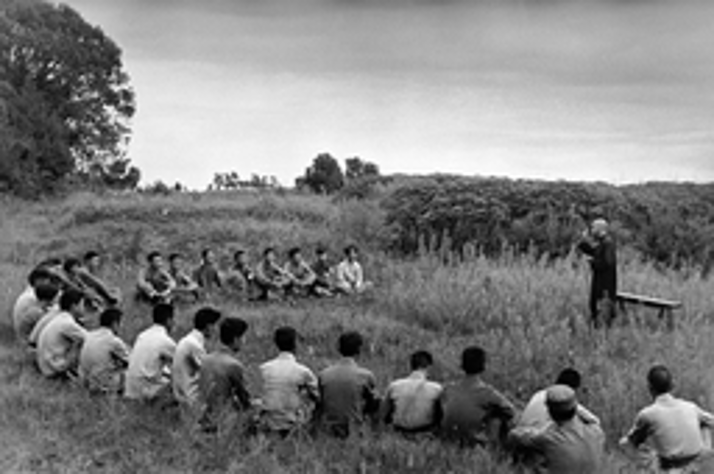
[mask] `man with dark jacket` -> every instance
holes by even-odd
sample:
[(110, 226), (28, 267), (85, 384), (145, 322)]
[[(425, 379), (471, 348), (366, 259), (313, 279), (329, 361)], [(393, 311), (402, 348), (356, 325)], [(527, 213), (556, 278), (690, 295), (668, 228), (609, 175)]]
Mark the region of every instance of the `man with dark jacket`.
[(617, 269), (616, 246), (610, 234), (608, 222), (604, 219), (597, 219), (592, 222), (591, 229), (584, 235), (577, 248), (588, 257), (592, 271), (591, 290), (589, 304), (593, 327), (600, 327), (603, 322), (609, 327), (615, 316), (615, 301), (617, 294)]

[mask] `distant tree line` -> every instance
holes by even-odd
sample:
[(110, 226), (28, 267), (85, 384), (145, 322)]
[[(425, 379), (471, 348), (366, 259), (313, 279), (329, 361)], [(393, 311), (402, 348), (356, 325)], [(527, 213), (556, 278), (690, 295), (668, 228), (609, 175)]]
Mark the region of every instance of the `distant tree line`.
[(313, 193), (331, 195), (339, 192), (344, 195), (352, 195), (352, 197), (363, 198), (368, 196), (372, 186), (381, 178), (379, 166), (374, 163), (365, 161), (358, 157), (346, 158), (344, 172), (337, 159), (328, 153), (320, 153), (306, 170), (303, 176), (297, 178), (295, 184), (298, 189), (307, 190)]

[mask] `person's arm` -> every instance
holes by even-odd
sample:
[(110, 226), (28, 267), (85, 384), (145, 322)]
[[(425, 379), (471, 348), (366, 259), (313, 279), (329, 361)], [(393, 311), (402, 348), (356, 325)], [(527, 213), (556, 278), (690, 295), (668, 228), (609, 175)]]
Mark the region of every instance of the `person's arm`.
[(231, 391), (233, 400), (237, 408), (244, 410), (251, 407), (251, 396), (246, 387), (245, 379), (243, 375), (243, 370), (237, 366), (232, 369), (230, 375)]
[(696, 409), (697, 409), (700, 426), (705, 427), (710, 429), (714, 429), (714, 414), (706, 411), (697, 406)]
[(344, 290), (349, 290), (350, 286), (346, 272), (346, 266), (343, 261), (342, 263), (338, 264), (335, 270), (335, 286)]
[(520, 426), (509, 431), (508, 436), (508, 441), (513, 444), (520, 447), (532, 449), (538, 449), (542, 441), (542, 438), (545, 428), (538, 428), (527, 426)]
[(128, 367), (129, 353), (129, 348), (121, 339), (117, 338), (115, 341), (115, 344), (111, 352), (111, 355), (118, 368), (124, 369)]
[(600, 419), (588, 409), (582, 405), (578, 404), (577, 409), (577, 415), (583, 423), (588, 424), (595, 424), (600, 425)]
[(137, 287), (148, 296), (151, 297), (155, 296), (157, 293), (153, 285), (147, 278), (147, 269), (141, 269), (138, 274)]
[(376, 382), (373, 374), (369, 373), (366, 377), (366, 381), (364, 385), (363, 397), (364, 399), (364, 412), (368, 415), (373, 415), (378, 413), (381, 400), (376, 389)]
[(201, 367), (203, 359), (206, 353), (204, 349), (200, 347), (196, 346), (189, 351), (187, 355), (187, 362), (193, 371), (198, 372)]
[(361, 264), (358, 261), (355, 266), (355, 272), (353, 286), (358, 289), (362, 287), (364, 283), (363, 269)]
[(318, 379), (312, 371), (306, 368), (303, 375), (303, 382), (300, 389), (303, 389), (309, 399), (313, 402), (318, 402), (320, 398), (320, 392)]
[(392, 384), (387, 388), (381, 407), (381, 415), (380, 417), (385, 424), (389, 425), (393, 423), (393, 418), (396, 407), (395, 402), (392, 395)]
[(647, 441), (653, 430), (650, 422), (644, 414), (640, 413), (636, 418), (632, 427), (628, 433), (621, 439), (619, 443), (622, 448), (626, 450), (638, 449), (641, 445)]

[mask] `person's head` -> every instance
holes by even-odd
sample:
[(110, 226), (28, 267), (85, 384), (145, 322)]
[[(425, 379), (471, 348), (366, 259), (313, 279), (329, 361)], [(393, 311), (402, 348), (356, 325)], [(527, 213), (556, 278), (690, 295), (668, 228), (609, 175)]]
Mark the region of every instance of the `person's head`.
[(39, 266), (31, 271), (28, 277), (28, 282), (32, 288), (36, 288), (42, 285), (48, 285), (53, 283), (55, 279), (54, 275), (45, 267)]
[(49, 305), (53, 303), (59, 293), (59, 288), (57, 285), (50, 283), (42, 283), (34, 288), (35, 295), (39, 302), (45, 305)]
[(608, 234), (609, 230), (609, 225), (607, 221), (603, 218), (598, 218), (593, 221), (591, 225), (591, 230), (593, 235), (598, 238), (603, 238)]
[(168, 258), (170, 268), (176, 270), (180, 269), (182, 267), (183, 263), (183, 256), (179, 253), (173, 253), (169, 255), (169, 260)]
[(266, 261), (273, 262), (274, 262), (276, 257), (275, 254), (275, 248), (273, 247), (267, 247), (263, 252), (263, 257)]
[(63, 265), (64, 272), (68, 275), (73, 275), (81, 268), (81, 264), (80, 260), (76, 258), (71, 257), (66, 259)]
[(163, 266), (163, 257), (161, 253), (157, 251), (151, 251), (147, 256), (147, 261), (149, 265), (150, 266), (154, 268), (159, 268)]
[(100, 255), (97, 251), (91, 250), (85, 253), (83, 257), (83, 261), (85, 266), (91, 271), (95, 271), (99, 269), (101, 265), (101, 259)]
[(315, 254), (317, 259), (323, 261), (327, 259), (328, 255), (327, 249), (325, 247), (321, 246), (316, 249)]
[(556, 380), (556, 385), (564, 385), (569, 387), (574, 390), (578, 390), (581, 385), (581, 375), (578, 371), (573, 368), (569, 367), (561, 371), (558, 376)]
[(234, 262), (236, 264), (240, 264), (238, 265), (245, 266), (247, 263), (247, 256), (245, 251), (241, 249), (236, 251), (233, 256)]
[(41, 261), (36, 268), (43, 268), (56, 271), (60, 270), (62, 266), (63, 262), (61, 258), (53, 257)]
[(218, 322), (222, 316), (220, 311), (214, 308), (208, 307), (202, 307), (194, 314), (194, 328), (208, 337), (211, 333), (213, 328)]
[(294, 353), (296, 349), (297, 345), (297, 331), (293, 328), (288, 326), (284, 326), (279, 328), (275, 330), (274, 337), (274, 342), (276, 346), (280, 352), (289, 352)]
[(361, 352), (363, 344), (363, 338), (359, 332), (351, 331), (342, 334), (339, 338), (338, 343), (338, 352), (344, 357), (357, 357)]
[(546, 405), (549, 413), (554, 422), (558, 423), (562, 423), (572, 419), (576, 415), (577, 409), (577, 401), (575, 392), (571, 387), (564, 385), (555, 385), (548, 388), (546, 392)]
[(118, 308), (108, 308), (101, 313), (99, 317), (99, 323), (101, 327), (108, 328), (115, 331), (119, 328), (123, 316), (123, 312)]
[(201, 253), (201, 257), (204, 263), (211, 264), (215, 263), (215, 254), (211, 248), (204, 248)]
[(174, 308), (172, 305), (165, 303), (159, 303), (154, 306), (152, 311), (152, 315), (153, 323), (165, 327), (170, 330), (173, 324), (174, 316)]
[(421, 370), (426, 370), (433, 365), (433, 357), (431, 353), (425, 350), (420, 350), (413, 353), (410, 358), (410, 366), (412, 371)]
[(358, 248), (354, 245), (348, 245), (344, 250), (344, 254), (350, 261), (355, 260), (358, 256)]
[(81, 315), (81, 310), (84, 299), (84, 294), (80, 291), (70, 288), (62, 293), (60, 297), (59, 304), (60, 310), (71, 313), (76, 316)]
[(234, 351), (239, 351), (242, 339), (248, 328), (247, 322), (239, 318), (229, 317), (231, 318), (226, 318), (220, 323), (219, 332), (219, 337), (222, 344)]
[(462, 353), (461, 364), (462, 370), (468, 375), (477, 375), (482, 373), (485, 369), (487, 358), (485, 350), (477, 346), (471, 346), (464, 349)]
[(651, 394), (655, 397), (671, 392), (673, 388), (673, 379), (670, 371), (664, 365), (656, 365), (650, 369), (647, 376), (648, 386)]
[(301, 260), (301, 249), (298, 247), (292, 247), (294, 248), (290, 248), (288, 252), (288, 259), (294, 262), (297, 262)]

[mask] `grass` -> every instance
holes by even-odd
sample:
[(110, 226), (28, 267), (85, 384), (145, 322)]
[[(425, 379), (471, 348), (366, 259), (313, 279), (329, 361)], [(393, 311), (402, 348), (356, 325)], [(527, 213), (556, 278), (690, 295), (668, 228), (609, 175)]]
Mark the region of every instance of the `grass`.
[[(607, 472), (637, 472), (615, 448), (616, 440), (625, 432), (638, 409), (649, 402), (642, 378), (652, 362), (667, 363), (676, 374), (679, 393), (712, 409), (710, 367), (714, 364), (713, 331), (709, 321), (714, 311), (714, 282), (693, 271), (659, 270), (622, 251), (620, 270), (623, 289), (678, 299), (685, 303), (674, 332), (662, 331), (652, 312), (629, 310), (626, 320), (606, 334), (591, 332), (586, 325), (587, 267), (574, 256), (552, 262), (525, 255), (505, 255), (495, 260), (472, 255), (462, 262), (445, 262), (437, 252), (407, 261), (387, 258), (379, 250), (384, 231), (377, 202), (335, 204), (320, 197), (220, 193), (153, 197), (130, 195), (101, 197), (81, 195), (62, 202), (34, 204), (6, 201), (0, 210), (0, 305), (8, 308), (23, 285), (24, 274), (34, 261), (50, 254), (77, 254), (89, 248), (100, 248), (111, 257), (107, 270), (126, 293), (132, 289), (138, 263), (149, 248), (179, 248), (193, 255), (206, 244), (214, 246), (225, 260), (236, 246), (258, 251), (269, 243), (283, 249), (297, 242), (311, 248), (321, 242), (336, 251), (349, 241), (366, 248), (365, 265), (370, 278), (378, 282), (377, 290), (365, 298), (298, 302), (294, 304), (241, 304), (222, 294), (214, 302), (228, 313), (242, 316), (252, 324), (241, 358), (249, 368), (248, 380), (254, 393), (258, 387), (256, 366), (274, 355), (270, 339), (274, 327), (287, 323), (298, 327), (304, 338), (299, 357), (317, 371), (336, 358), (334, 346), (339, 332), (354, 328), (365, 334), (369, 344), (361, 362), (374, 371), (380, 387), (406, 373), (408, 353), (420, 348), (430, 349), (438, 358), (433, 377), (444, 382), (458, 378), (458, 353), (468, 344), (482, 344), (492, 356), (485, 378), (522, 405), (534, 391), (549, 383), (563, 366), (574, 365), (586, 375), (581, 400), (602, 418), (608, 439)], [(514, 473), (513, 468), (484, 452), (460, 450), (432, 440), (409, 441), (385, 431), (346, 442), (324, 438), (279, 441), (242, 437), (239, 424), (210, 439), (194, 430), (194, 425), (176, 414), (150, 411), (115, 400), (91, 398), (76, 386), (41, 379), (13, 340), (8, 318), (0, 328), (0, 472), (137, 473), (141, 472), (356, 473), (478, 472), (499, 474)], [(149, 322), (148, 308), (128, 302), (122, 336), (130, 342)], [(180, 307), (176, 337), (188, 331), (194, 306)]]

